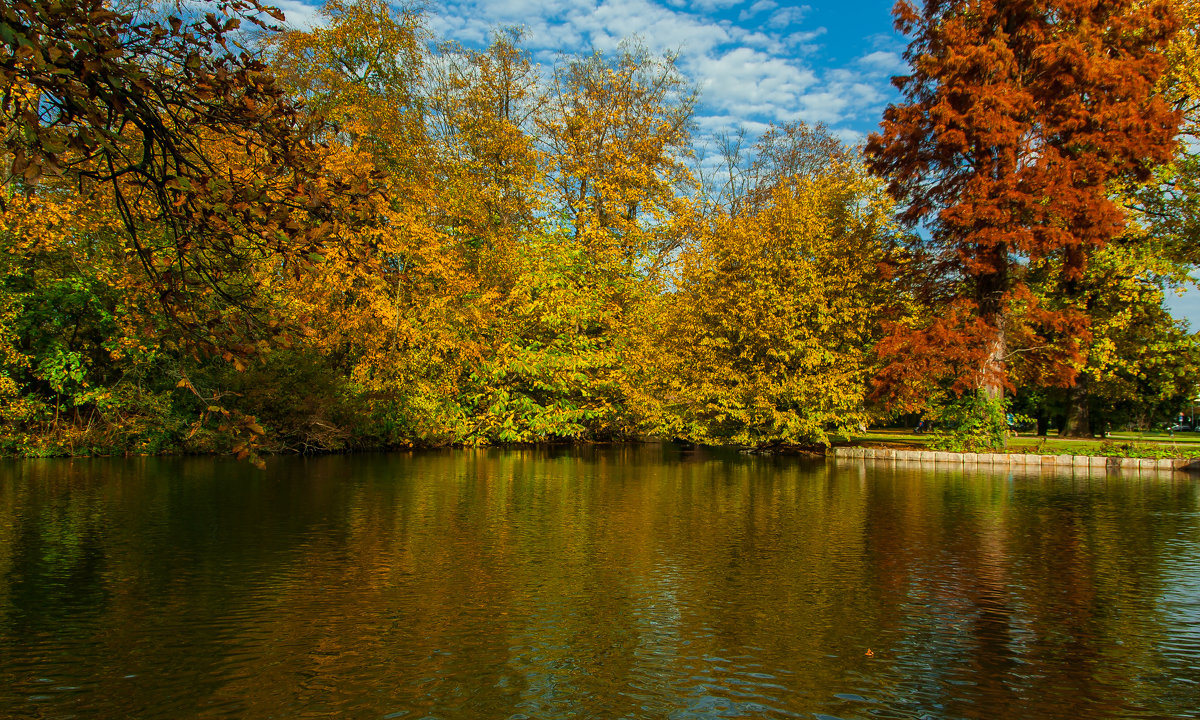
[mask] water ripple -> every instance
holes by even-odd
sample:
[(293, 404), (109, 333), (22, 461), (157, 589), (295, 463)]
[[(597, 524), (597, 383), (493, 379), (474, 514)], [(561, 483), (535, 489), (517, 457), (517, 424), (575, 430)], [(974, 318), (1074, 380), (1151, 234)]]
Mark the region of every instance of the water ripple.
[(438, 720), (596, 718), (715, 718), (1195, 717), (1200, 704), (1200, 536), (1197, 484), (907, 471), (840, 472), (833, 466), (727, 458), (674, 459), (599, 451), (586, 456), (482, 452), (280, 461), (265, 476), (243, 467), (179, 460), (160, 475), (132, 475), (118, 462), (81, 475), (0, 475), (0, 522), (10, 542), (0, 545), (0, 708), (14, 718), (172, 718), (377, 717)]

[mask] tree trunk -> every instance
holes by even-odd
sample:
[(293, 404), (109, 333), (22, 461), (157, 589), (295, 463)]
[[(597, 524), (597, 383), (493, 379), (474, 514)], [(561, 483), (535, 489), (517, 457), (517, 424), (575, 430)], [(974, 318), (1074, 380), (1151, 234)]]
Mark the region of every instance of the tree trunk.
[(1007, 327), (1009, 316), (1006, 297), (1009, 288), (1008, 247), (1003, 244), (997, 244), (986, 251), (983, 258), (992, 271), (980, 276), (976, 290), (979, 314), (982, 320), (996, 330), (988, 345), (979, 382), (979, 388), (989, 400), (998, 401), (1003, 399), (1008, 350), (1007, 341)]
[(980, 382), (980, 388), (990, 400), (1001, 401), (1004, 395), (1004, 381), (1006, 370), (1007, 342), (1007, 313), (1001, 311), (995, 315), (996, 332), (988, 348), (988, 355), (984, 362), (983, 372)]
[[(1001, 311), (995, 317), (995, 334), (988, 347), (980, 384), (980, 390), (991, 403), (1001, 403), (1004, 398), (1004, 381), (1006, 369), (1007, 343), (1007, 312)], [(999, 417), (1001, 427), (992, 428), (999, 436), (1002, 449), (1008, 447), (1008, 426), (1004, 417)]]
[(1090, 380), (1087, 373), (1081, 372), (1077, 377), (1074, 385), (1068, 389), (1066, 424), (1060, 434), (1067, 437), (1091, 437), (1092, 433), (1089, 415), (1089, 392)]

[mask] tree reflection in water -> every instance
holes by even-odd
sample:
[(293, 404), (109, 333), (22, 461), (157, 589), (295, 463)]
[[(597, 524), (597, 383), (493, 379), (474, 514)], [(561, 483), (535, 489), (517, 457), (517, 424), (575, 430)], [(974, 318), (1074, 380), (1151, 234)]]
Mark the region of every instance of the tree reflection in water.
[(1183, 477), (1027, 476), (741, 456), (648, 446), (572, 450), (492, 450), (273, 459), (264, 473), (238, 463), (204, 458), (21, 462), (0, 467), (0, 707), (18, 719), (76, 714), (94, 718), (224, 716), (255, 718), (291, 716), (486, 718), (812, 717), (1189, 717), (1200, 704), (1200, 516), (1197, 481)]

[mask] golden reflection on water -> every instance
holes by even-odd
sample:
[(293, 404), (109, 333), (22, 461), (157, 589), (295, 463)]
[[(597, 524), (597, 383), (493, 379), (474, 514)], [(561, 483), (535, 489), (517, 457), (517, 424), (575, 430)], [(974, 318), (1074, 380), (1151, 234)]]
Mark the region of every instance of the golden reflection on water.
[(1190, 717), (1200, 705), (1199, 495), (1196, 480), (1009, 474), (711, 454), (651, 446), (568, 451), (464, 451), (273, 460), (265, 473), (221, 460), (32, 461), (0, 467), (0, 706), (18, 717), (368, 717), (435, 718), (886, 717)]

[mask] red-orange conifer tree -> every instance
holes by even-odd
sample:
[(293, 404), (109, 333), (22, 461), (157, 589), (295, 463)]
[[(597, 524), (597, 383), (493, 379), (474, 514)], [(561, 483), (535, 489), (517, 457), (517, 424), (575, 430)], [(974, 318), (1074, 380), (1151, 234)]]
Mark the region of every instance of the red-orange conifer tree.
[[(1179, 25), (1167, 2), (1130, 0), (926, 0), (921, 8), (902, 0), (894, 8), (897, 28), (913, 38), (906, 53), (912, 74), (893, 79), (904, 100), (886, 109), (881, 133), (872, 135), (866, 147), (872, 169), (887, 177), (907, 223), (924, 223), (928, 230), (909, 263), (930, 311), (924, 320), (893, 325), (880, 350), (888, 361), (878, 379), (881, 390), (909, 409), (918, 409), (934, 384), (960, 391), (980, 390), (995, 398), (1001, 396), (1016, 355), (1045, 382), (1071, 384), (1079, 363), (1088, 320), (1072, 296), (1092, 250), (1103, 246), (1124, 228), (1124, 215), (1108, 194), (1114, 179), (1146, 179), (1154, 166), (1171, 158), (1179, 115), (1153, 91), (1166, 66), (1162, 52)], [(1055, 273), (1059, 291), (1054, 298), (1037, 298), (1027, 289), (1025, 278), (1034, 271)]]

